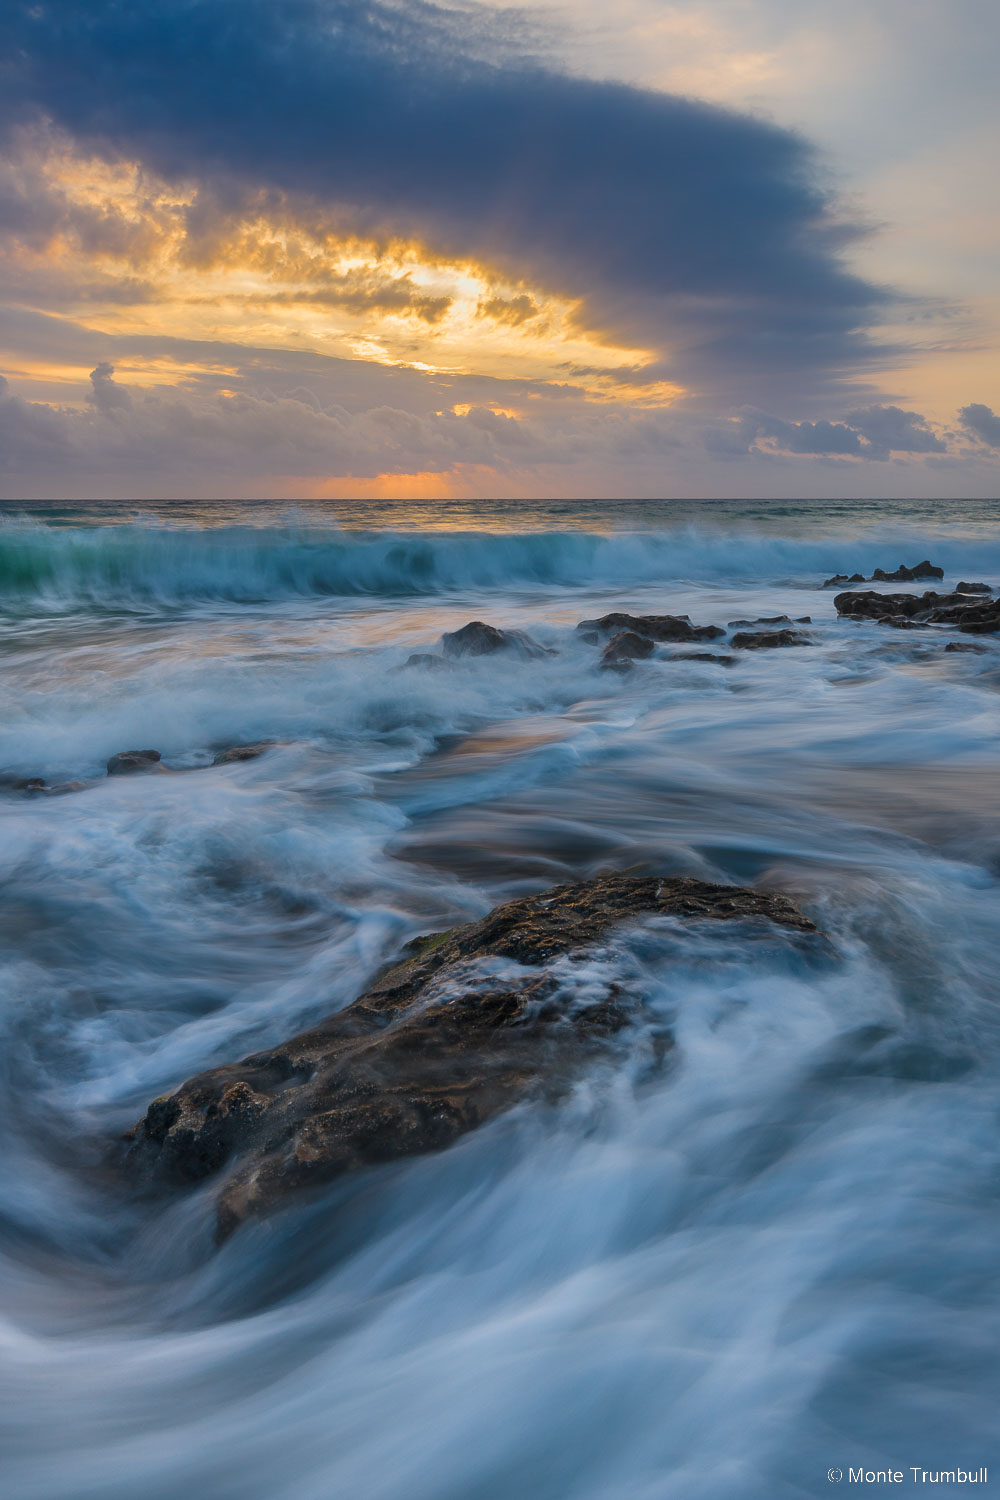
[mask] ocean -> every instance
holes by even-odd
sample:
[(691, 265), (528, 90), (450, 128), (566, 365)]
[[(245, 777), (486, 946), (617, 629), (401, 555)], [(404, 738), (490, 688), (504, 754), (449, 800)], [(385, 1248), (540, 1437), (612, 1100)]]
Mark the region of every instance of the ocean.
[[(833, 1470), (1000, 1470), (1000, 1105), (1000, 645), (948, 654), (945, 627), (898, 630), (837, 617), (827, 576), (932, 560), (946, 577), (1000, 585), (1000, 502), (274, 503), (11, 503), (0, 514), (0, 1035), (0, 1494), (22, 1500), (433, 1500), (781, 1500), (830, 1494)], [(174, 1195), (132, 1191), (116, 1167), (116, 1144), (152, 1101), (201, 1069), (271, 1046), (351, 1003), (411, 938), (483, 916), (499, 902), (606, 871), (693, 877), (787, 892), (829, 939), (824, 957), (723, 924), (640, 923), (594, 958), (600, 977), (642, 997), (645, 1022), (558, 1101), (525, 1101), (442, 1152), (359, 1172), (215, 1245), (209, 1186)], [(806, 646), (738, 652), (735, 664), (683, 659), (669, 646), (623, 673), (605, 671), (577, 623), (616, 610), (689, 616), (698, 625), (808, 615)], [(475, 619), (525, 631), (552, 655), (464, 657), (450, 672), (398, 668)], [(109, 756), (154, 747), (175, 774), (106, 777)], [(267, 740), (272, 748), (250, 761), (212, 765), (219, 748)], [(670, 1067), (653, 1066), (647, 1026), (670, 1028)]]

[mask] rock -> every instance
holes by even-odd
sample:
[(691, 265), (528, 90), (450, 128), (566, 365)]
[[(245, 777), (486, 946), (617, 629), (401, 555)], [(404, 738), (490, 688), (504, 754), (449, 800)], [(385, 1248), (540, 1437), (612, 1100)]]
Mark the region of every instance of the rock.
[(957, 592), (943, 595), (930, 590), (922, 594), (880, 594), (874, 590), (861, 593), (845, 593), (835, 596), (834, 603), (839, 615), (850, 618), (888, 619), (893, 623), (901, 617), (918, 624), (948, 624), (966, 633), (994, 633), (1000, 630), (1000, 600), (984, 599), (980, 602), (972, 602), (973, 596)]
[(217, 753), (212, 762), (213, 766), (218, 766), (248, 761), (258, 758), (274, 747), (276, 741), (266, 740), (228, 747)]
[(601, 658), (601, 667), (612, 667), (622, 663), (649, 657), (653, 652), (654, 644), (651, 640), (632, 631), (624, 630), (613, 636), (606, 646)]
[(673, 661), (700, 661), (730, 666), (736, 664), (737, 658), (731, 655), (707, 652), (685, 652), (681, 653), (672, 653), (666, 660)]
[(756, 625), (790, 625), (793, 621), (786, 615), (771, 617), (760, 617), (754, 620), (744, 619), (729, 621), (727, 629), (737, 629), (749, 627)]
[(577, 627), (579, 633), (608, 635), (623, 630), (630, 630), (655, 642), (695, 641), (716, 639), (725, 633), (717, 626), (693, 626), (688, 618), (668, 615), (658, 616), (636, 616), (616, 611), (599, 619), (581, 621)]
[(542, 646), (525, 633), (518, 630), (502, 630), (481, 621), (472, 621), (457, 631), (445, 633), (442, 637), (442, 644), (445, 655), (451, 658), (492, 654), (499, 651), (509, 651), (525, 659), (537, 658), (557, 654), (551, 650)]
[(812, 616), (805, 616), (803, 617), (796, 617), (795, 623), (801, 623), (812, 624)]
[(591, 983), (577, 993), (558, 959), (585, 954), (623, 922), (654, 914), (705, 920), (764, 919), (797, 934), (816, 934), (815, 926), (784, 895), (692, 880), (609, 875), (502, 904), (482, 920), (419, 940), (352, 1005), (282, 1045), (192, 1077), (172, 1094), (156, 1099), (129, 1135), (124, 1165), (140, 1180), (190, 1186), (224, 1170), (215, 1193), (220, 1239), (249, 1217), (271, 1210), (300, 1190), (317, 1187), (349, 1172), (410, 1155), (439, 1150), (527, 1095), (559, 1096), (579, 1068), (637, 1016), (640, 1002), (611, 980), (596, 996)]
[(971, 652), (980, 654), (989, 648), (970, 642), (954, 641), (948, 643), (944, 648), (946, 653)]
[(739, 649), (755, 649), (811, 645), (810, 639), (801, 633), (784, 629), (776, 631), (754, 632), (738, 632), (731, 638), (733, 647)]
[(12, 783), (13, 789), (28, 794), (37, 794), (49, 791), (49, 787), (44, 778), (35, 777), (19, 778)]
[(166, 772), (167, 768), (162, 766), (160, 752), (154, 749), (132, 750), (115, 754), (107, 762), (107, 776), (145, 773), (150, 772)]
[(447, 658), (429, 653), (413, 653), (407, 658), (406, 662), (393, 670), (400, 671), (418, 668), (438, 672), (445, 671), (450, 672), (454, 670), (454, 663)]
[(911, 568), (901, 564), (894, 572), (888, 572), (880, 568), (875, 569), (869, 580), (859, 573), (850, 576), (839, 574), (825, 581), (823, 587), (869, 581), (911, 581), (928, 578), (943, 578), (944, 570), (925, 560)]
[(991, 586), (984, 583), (959, 581), (956, 586), (956, 592), (963, 594), (991, 594), (992, 590)]

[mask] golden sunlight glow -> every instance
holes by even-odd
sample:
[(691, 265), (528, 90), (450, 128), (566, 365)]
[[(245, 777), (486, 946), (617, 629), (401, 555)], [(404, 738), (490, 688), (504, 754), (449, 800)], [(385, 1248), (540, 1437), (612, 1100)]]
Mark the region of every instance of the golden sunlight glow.
[[(262, 201), (234, 214), (189, 192), (172, 191), (133, 164), (84, 159), (46, 138), (34, 155), (35, 191), (60, 205), (59, 225), (44, 244), (17, 242), (6, 253), (4, 269), (30, 306), (30, 287), (37, 284), (39, 311), (52, 309), (46, 293), (55, 275), (67, 291), (60, 314), (112, 338), (141, 336), (320, 354), (439, 374), (475, 374), (567, 385), (592, 399), (661, 405), (680, 394), (676, 386), (642, 387), (624, 377), (654, 358), (649, 350), (617, 347), (582, 325), (580, 304), (540, 287), (512, 283), (485, 266), (436, 258), (424, 245), (407, 242), (376, 243), (347, 236), (312, 207)], [(128, 380), (141, 386), (184, 380), (200, 367), (220, 371), (210, 354), (185, 350), (182, 358), (129, 359)]]

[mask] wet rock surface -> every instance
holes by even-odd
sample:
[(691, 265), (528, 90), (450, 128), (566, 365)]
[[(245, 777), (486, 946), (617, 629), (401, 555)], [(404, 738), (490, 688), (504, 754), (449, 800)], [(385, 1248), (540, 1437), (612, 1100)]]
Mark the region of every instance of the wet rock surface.
[(454, 664), (450, 659), (430, 653), (412, 653), (400, 667), (392, 669), (398, 671), (418, 669), (440, 672), (449, 672), (453, 670)]
[(601, 665), (606, 667), (648, 658), (654, 650), (654, 642), (648, 638), (627, 629), (614, 635), (604, 649), (601, 659)]
[(963, 632), (975, 634), (1000, 632), (1000, 601), (958, 591), (944, 595), (930, 590), (922, 594), (883, 594), (876, 591), (842, 593), (834, 597), (834, 604), (840, 617), (865, 618), (897, 625), (944, 624), (953, 626)]
[(583, 997), (553, 961), (590, 952), (620, 923), (657, 914), (693, 920), (760, 919), (800, 934), (816, 934), (815, 925), (781, 894), (690, 880), (610, 875), (503, 904), (480, 921), (414, 941), (404, 958), (347, 1009), (282, 1045), (197, 1075), (171, 1094), (155, 1100), (127, 1139), (126, 1165), (134, 1179), (188, 1186), (224, 1170), (216, 1197), (220, 1237), (249, 1217), (269, 1211), (300, 1190), (320, 1186), (347, 1172), (444, 1147), (527, 1095), (558, 1096), (575, 1070), (637, 1016), (638, 1002), (613, 981), (595, 998), (592, 985)]
[(519, 630), (503, 630), (481, 621), (473, 621), (456, 631), (445, 633), (442, 637), (442, 648), (446, 657), (453, 658), (488, 655), (501, 651), (508, 651), (524, 659), (538, 658), (556, 654)]
[(576, 629), (585, 637), (608, 635), (624, 630), (631, 631), (654, 642), (681, 642), (719, 639), (724, 633), (722, 628), (714, 625), (694, 626), (687, 617), (667, 615), (653, 616), (638, 616), (623, 612), (612, 612), (598, 619), (581, 621)]
[(705, 662), (729, 666), (736, 664), (737, 658), (730, 653), (694, 652), (679, 652), (671, 653), (667, 660), (672, 661), (686, 661)]
[(253, 760), (258, 758), (274, 747), (276, 742), (272, 740), (265, 740), (245, 744), (230, 746), (218, 752), (211, 763), (215, 766), (220, 766)]
[(802, 633), (786, 629), (755, 632), (738, 632), (733, 635), (731, 643), (736, 649), (769, 649), (782, 647), (805, 646), (811, 644), (810, 638)]
[(107, 776), (139, 774), (154, 772), (166, 772), (167, 768), (162, 765), (160, 751), (153, 749), (123, 751), (112, 756), (107, 763)]

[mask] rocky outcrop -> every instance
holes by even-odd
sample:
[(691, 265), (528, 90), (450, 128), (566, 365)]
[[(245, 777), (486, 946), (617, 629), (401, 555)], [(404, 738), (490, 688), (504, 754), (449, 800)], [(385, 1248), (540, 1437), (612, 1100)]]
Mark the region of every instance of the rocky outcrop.
[(167, 767), (162, 765), (160, 752), (154, 749), (122, 751), (112, 756), (107, 763), (107, 776), (138, 774), (167, 771)]
[(763, 649), (783, 647), (802, 646), (811, 644), (809, 637), (801, 633), (786, 629), (774, 631), (750, 632), (738, 632), (733, 635), (731, 643), (735, 649)]
[(922, 594), (882, 594), (875, 591), (841, 593), (835, 597), (834, 604), (840, 616), (903, 625), (948, 624), (965, 633), (979, 634), (1000, 632), (1000, 601), (959, 592), (944, 594), (928, 591)]
[(943, 578), (944, 570), (926, 560), (910, 567), (901, 564), (892, 573), (879, 568), (875, 569), (870, 579), (858, 573), (849, 576), (838, 574), (825, 581), (823, 587), (837, 586), (849, 583), (872, 581), (913, 581), (932, 578)]
[(462, 657), (487, 655), (505, 650), (525, 659), (537, 658), (556, 654), (551, 650), (541, 645), (521, 630), (503, 630), (481, 621), (472, 621), (457, 631), (445, 633), (442, 637), (442, 647), (446, 657), (457, 659)]
[(971, 582), (959, 581), (956, 585), (956, 592), (966, 594), (990, 595), (993, 591), (990, 585), (979, 582)]
[(610, 635), (624, 630), (631, 631), (654, 642), (685, 642), (717, 639), (725, 633), (721, 628), (713, 625), (693, 626), (687, 617), (666, 615), (658, 616), (637, 616), (621, 612), (614, 612), (598, 619), (581, 621), (577, 627), (584, 637)]
[(586, 985), (575, 986), (565, 959), (589, 953), (621, 923), (656, 914), (695, 920), (764, 920), (799, 934), (816, 934), (814, 924), (780, 894), (692, 880), (610, 875), (503, 904), (480, 921), (414, 941), (403, 959), (348, 1008), (282, 1045), (201, 1074), (152, 1104), (128, 1138), (126, 1164), (141, 1181), (189, 1185), (220, 1173), (216, 1199), (221, 1237), (248, 1217), (270, 1210), (300, 1190), (323, 1185), (345, 1173), (413, 1154), (439, 1150), (527, 1095), (559, 1095), (578, 1068), (635, 1018), (640, 1002), (612, 980), (595, 992), (592, 974)]

